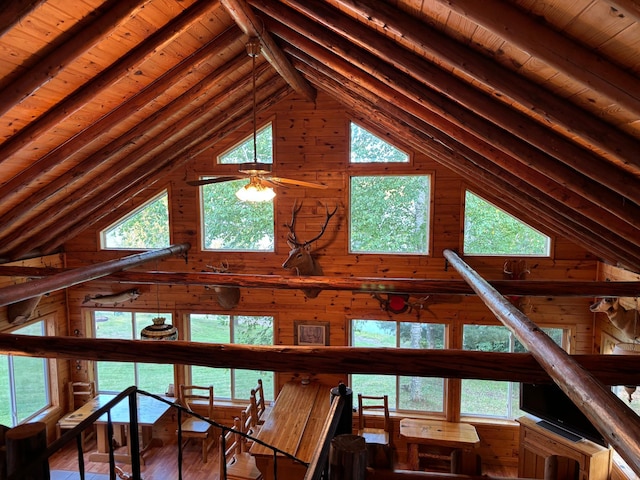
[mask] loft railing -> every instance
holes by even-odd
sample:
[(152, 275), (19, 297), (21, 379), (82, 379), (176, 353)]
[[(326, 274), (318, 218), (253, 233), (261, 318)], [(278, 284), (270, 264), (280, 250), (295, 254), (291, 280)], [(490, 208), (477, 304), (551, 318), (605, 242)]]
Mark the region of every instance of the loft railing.
[[(218, 447), (226, 451), (225, 438), (226, 432), (231, 431), (247, 439), (262, 445), (273, 451), (274, 463), (274, 478), (278, 480), (277, 467), (278, 456), (282, 455), (309, 468), (304, 480), (318, 480), (326, 470), (330, 441), (339, 432), (341, 415), (346, 411), (350, 413), (351, 410), (348, 405), (342, 387), (339, 395), (332, 395), (332, 402), (320, 441), (311, 462), (307, 463), (291, 454), (266, 443), (244, 432), (236, 430), (207, 418), (175, 402), (168, 401), (164, 398), (136, 388), (132, 386), (117, 395), (103, 406), (97, 409), (71, 429), (62, 434), (59, 439), (53, 442), (41, 453), (34, 458), (30, 459), (29, 463), (7, 477), (7, 480), (18, 480), (29, 477), (30, 472), (40, 468), (53, 455), (75, 439), (77, 448), (78, 469), (81, 480), (85, 480), (84, 456), (81, 433), (92, 425), (103, 415), (107, 414), (107, 434), (109, 439), (113, 439), (114, 431), (110, 410), (126, 398), (129, 398), (129, 438), (131, 453), (131, 479), (141, 480), (140, 455), (140, 446), (137, 410), (137, 394), (148, 396), (167, 404), (178, 411), (178, 440), (178, 478), (182, 480), (182, 443), (181, 414), (188, 413), (222, 430), (222, 442)], [(108, 441), (109, 473), (111, 480), (116, 480), (115, 448), (112, 441)], [(226, 480), (226, 461), (222, 468)], [(349, 416), (349, 432), (350, 430), (350, 414)]]

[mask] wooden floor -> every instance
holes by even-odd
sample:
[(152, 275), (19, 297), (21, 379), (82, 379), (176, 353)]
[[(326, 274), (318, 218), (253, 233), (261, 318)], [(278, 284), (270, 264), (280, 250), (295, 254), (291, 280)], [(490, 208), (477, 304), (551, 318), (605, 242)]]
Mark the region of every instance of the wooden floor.
[[(178, 451), (177, 444), (168, 440), (163, 447), (155, 447), (144, 455), (145, 465), (142, 466), (142, 479), (147, 480), (174, 480), (178, 478)], [(200, 444), (191, 442), (183, 450), (183, 479), (188, 480), (219, 480), (218, 454), (217, 445), (212, 446), (209, 452), (208, 461), (205, 465), (202, 461)], [(70, 446), (50, 458), (50, 468), (52, 472), (52, 480), (74, 480), (78, 479), (78, 465), (77, 453), (74, 447)], [(90, 462), (88, 458), (89, 452), (95, 450), (95, 442), (90, 441), (86, 444), (84, 458), (85, 464), (86, 480), (108, 480), (109, 467), (107, 463)], [(517, 477), (517, 469), (483, 466), (482, 474), (494, 477), (511, 478)], [(118, 464), (125, 472), (130, 473), (131, 469), (129, 465)], [(404, 469), (407, 465), (397, 464), (395, 468)]]
[[(141, 467), (142, 476), (143, 480), (174, 480), (178, 478), (178, 448), (175, 442), (165, 441), (164, 446), (153, 448), (144, 454), (144, 463)], [(183, 450), (183, 466), (182, 471), (184, 480), (219, 480), (218, 450), (216, 444), (210, 448), (207, 464), (202, 462), (201, 445), (195, 442), (188, 442)], [(78, 472), (78, 464), (77, 452), (74, 445), (68, 447), (51, 457), (49, 463), (53, 480), (76, 480), (79, 476), (70, 476), (67, 472)], [(89, 461), (89, 453), (95, 450), (96, 444), (90, 440), (86, 443), (84, 456), (86, 480), (95, 480), (108, 479), (109, 467), (108, 463), (96, 462)], [(131, 473), (131, 465), (117, 464), (127, 473)], [(96, 476), (101, 474), (106, 476)]]

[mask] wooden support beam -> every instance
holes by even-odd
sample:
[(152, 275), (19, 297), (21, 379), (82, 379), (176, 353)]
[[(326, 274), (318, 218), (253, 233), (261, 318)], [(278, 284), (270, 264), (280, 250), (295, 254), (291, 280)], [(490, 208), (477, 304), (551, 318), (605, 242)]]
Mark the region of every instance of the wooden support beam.
[[(543, 87), (456, 41), (419, 21), (395, 6), (375, 0), (338, 0), (339, 5), (357, 17), (366, 19), (368, 24), (386, 32), (400, 36), (409, 49), (430, 54), (452, 69), (463, 71), (476, 81), (499, 94), (499, 98), (510, 99), (530, 111), (532, 116), (541, 117), (564, 128), (566, 136), (578, 135), (614, 158), (629, 171), (636, 171), (640, 166), (637, 156), (639, 141), (631, 136), (551, 92)], [(305, 2), (285, 0), (285, 4), (290, 4), (307, 15), (306, 10), (300, 10), (300, 6), (315, 12), (316, 0)], [(610, 2), (614, 4), (633, 3), (640, 10), (638, 0), (619, 0)], [(326, 17), (315, 15), (316, 21), (326, 23)]]
[(17, 24), (18, 24), (30, 13), (41, 5), (41, 4), (46, 2), (46, 0), (5, 0), (0, 11), (0, 38), (2, 36)]
[(276, 70), (289, 85), (298, 93), (302, 95), (309, 101), (315, 101), (316, 93), (315, 89), (296, 71), (272, 38), (268, 31), (265, 30), (264, 25), (255, 15), (247, 3), (243, 0), (221, 0), (222, 4), (245, 34), (259, 39), (263, 53), (267, 59)]
[(14, 106), (37, 91), (51, 80), (79, 56), (89, 50), (123, 22), (136, 13), (142, 2), (147, 4), (148, 0), (110, 0), (63, 35), (55, 39), (45, 47), (46, 52), (39, 52), (35, 55), (31, 66), (25, 70), (19, 70), (9, 78), (4, 78), (3, 82), (7, 85), (0, 93), (0, 117)]
[[(291, 277), (275, 275), (243, 274), (234, 274), (207, 272), (194, 272), (122, 271), (105, 276), (103, 281), (125, 284), (197, 285), (208, 286), (215, 285), (251, 288), (288, 289), (319, 288), (323, 290), (346, 291), (357, 293), (399, 293), (441, 295), (475, 295), (475, 291), (463, 280), (374, 277), (331, 277), (325, 276)], [(640, 297), (640, 282), (607, 282), (528, 280), (489, 280), (489, 284), (504, 295), (558, 297)], [(21, 277), (47, 277), (70, 270), (66, 269), (12, 266), (0, 266), (0, 276)]]
[(500, 321), (512, 332), (553, 380), (585, 415), (630, 466), (636, 474), (640, 475), (640, 417), (615, 396), (609, 388), (570, 356), (533, 322), (473, 270), (452, 250), (444, 250), (444, 256), (472, 288)]
[(499, 0), (485, 0), (481, 3), (474, 0), (437, 0), (441, 3), (471, 21), (482, 26), (543, 62), (548, 64), (587, 88), (596, 91), (609, 98), (611, 102), (632, 113), (636, 116), (640, 116), (640, 79), (570, 38), (531, 18), (512, 5)]
[[(640, 188), (629, 181), (629, 171), (611, 167), (611, 163), (595, 153), (584, 149), (568, 138), (559, 135), (549, 130), (548, 118), (543, 125), (500, 101), (501, 95), (488, 96), (409, 50), (396, 48), (398, 44), (356, 21), (343, 16), (339, 21), (330, 15), (336, 11), (318, 0), (286, 0), (293, 6), (335, 33), (417, 80), (422, 84), (427, 85), (487, 120), (545, 153), (542, 164), (553, 162), (552, 157), (566, 165), (569, 169), (559, 171), (559, 177), (566, 178), (566, 172), (574, 170), (590, 178), (598, 178), (601, 184), (640, 205)], [(343, 44), (337, 44), (334, 36), (311, 34), (294, 12), (287, 12), (281, 4), (272, 1), (260, 3), (270, 15), (282, 22), (289, 22), (289, 28), (294, 27), (326, 48), (334, 51), (343, 50)], [(522, 81), (513, 79), (511, 88), (523, 91)], [(378, 68), (362, 57), (363, 69)], [(640, 162), (632, 156), (627, 162), (638, 162), (635, 172), (640, 174)], [(591, 117), (582, 111), (578, 118)], [(640, 142), (634, 141), (635, 149), (640, 149)], [(615, 149), (618, 145), (614, 145), (609, 149)]]
[(0, 165), (12, 159), (12, 155), (33, 142), (42, 134), (73, 114), (91, 100), (130, 72), (134, 66), (138, 65), (178, 37), (205, 13), (219, 4), (213, 0), (203, 0), (193, 4), (168, 24), (148, 37), (144, 41), (98, 75), (84, 84), (44, 114), (22, 129), (0, 145)]
[[(167, 71), (150, 84), (74, 136), (36, 160), (14, 177), (4, 183), (0, 193), (0, 202), (10, 202), (25, 189), (43, 175), (53, 169), (77, 151), (85, 147), (116, 125), (143, 108), (203, 63), (227, 50), (232, 44), (240, 40), (241, 31), (234, 25), (219, 35), (195, 52)], [(62, 191), (69, 192), (75, 183), (84, 178), (83, 173), (97, 167), (107, 161), (122, 148), (122, 143), (128, 145), (136, 138), (133, 132), (145, 132), (137, 126), (115, 141), (110, 143), (108, 148), (102, 148), (85, 159), (78, 165), (58, 177), (48, 184), (40, 185), (32, 195), (23, 199), (13, 208), (0, 217), (0, 225), (3, 225), (3, 235), (9, 234), (16, 223), (46, 201), (56, 203), (54, 196)], [(238, 64), (232, 58), (226, 65), (235, 68)], [(147, 120), (146, 126), (150, 128)]]
[[(523, 382), (552, 383), (551, 378), (529, 353), (501, 353), (457, 350), (385, 349), (383, 356), (376, 348), (276, 346), (225, 344), (204, 344), (200, 342), (125, 340), (64, 337), (42, 337), (6, 334), (0, 334), (0, 353), (16, 355), (66, 359), (194, 365), (212, 367), (306, 373), (389, 374), (407, 376), (478, 379)], [(577, 355), (571, 357), (605, 384), (640, 384), (640, 356), (588, 355)]]
[(153, 250), (98, 264), (86, 266), (29, 282), (11, 285), (0, 289), (0, 306), (4, 306), (30, 298), (99, 278), (115, 272), (128, 269), (152, 261), (160, 260), (170, 256), (185, 252), (191, 247), (187, 242), (162, 249)]
[[(574, 202), (581, 203), (580, 209), (584, 211), (596, 208), (615, 216), (607, 225), (628, 239), (636, 239), (640, 233), (640, 202), (625, 201), (621, 194), (592, 179), (601, 178), (608, 170), (603, 161), (593, 160), (602, 166), (586, 175), (575, 170), (574, 161), (564, 154), (561, 162), (531, 144), (541, 146), (550, 142), (550, 134), (543, 135), (542, 129), (521, 115), (516, 119), (507, 107), (491, 101), (492, 107), (487, 104), (486, 97), (476, 94), (460, 83), (454, 95), (469, 99), (473, 97), (477, 103), (483, 97), (482, 104), (470, 109), (436, 92), (370, 54), (355, 49), (350, 42), (333, 36), (329, 42), (326, 31), (301, 15), (291, 12), (284, 20), (288, 20), (291, 26), (280, 26), (275, 21), (267, 22), (271, 31), (346, 77), (362, 78), (373, 92), (392, 103), (403, 102), (414, 115), (426, 120), (451, 137), (458, 138), (471, 149), (487, 152), (487, 157), (500, 161), (504, 168), (519, 175), (523, 169), (530, 169), (552, 181), (555, 185), (545, 186), (541, 191), (556, 191), (561, 186), (569, 191)], [(386, 45), (385, 52), (388, 58), (405, 58), (405, 70), (423, 70), (422, 78), (433, 77), (440, 78), (441, 87), (450, 91), (450, 87), (445, 87), (448, 79), (450, 84), (457, 83), (434, 68), (426, 69), (426, 62), (413, 55), (403, 55), (383, 39), (377, 38), (378, 46)], [(508, 133), (498, 125), (488, 122), (473, 110), (479, 109), (492, 118), (491, 108), (501, 112), (500, 124), (521, 124), (530, 125), (530, 130), (538, 132), (538, 138), (524, 140)], [(564, 147), (573, 152), (572, 157), (593, 157), (588, 152), (562, 140)], [(358, 35), (367, 35), (368, 44), (376, 40), (367, 30), (361, 31), (354, 24), (348, 30), (356, 30)], [(640, 201), (640, 195), (631, 192), (640, 182), (632, 181), (627, 193)], [(467, 133), (462, 136), (453, 135), (453, 128)], [(629, 183), (628, 176), (619, 177), (619, 183)], [(274, 10), (269, 10), (270, 14), (276, 15)], [(501, 160), (508, 155), (509, 161)]]
[[(323, 63), (291, 47), (286, 51), (300, 60), (295, 62), (298, 69), (351, 110), (353, 117), (365, 123), (374, 122), (394, 133), (411, 147), (425, 154), (469, 180), (472, 185), (494, 195), (498, 199), (526, 217), (531, 214), (536, 222), (546, 227), (549, 231), (568, 238), (609, 262), (634, 271), (640, 268), (640, 257), (633, 253), (637, 250), (632, 243), (613, 235), (605, 223), (597, 223), (591, 215), (583, 215), (567, 206), (562, 200), (553, 198), (534, 186), (536, 177), (528, 178), (526, 168), (517, 173), (508, 172), (494, 162), (495, 152), (490, 159), (483, 156), (484, 152), (469, 148), (436, 129), (429, 123), (411, 114), (404, 106), (385, 101), (372, 92), (360, 78), (352, 79), (335, 73)], [(512, 195), (517, 190), (520, 195)], [(458, 138), (464, 138), (463, 132)]]

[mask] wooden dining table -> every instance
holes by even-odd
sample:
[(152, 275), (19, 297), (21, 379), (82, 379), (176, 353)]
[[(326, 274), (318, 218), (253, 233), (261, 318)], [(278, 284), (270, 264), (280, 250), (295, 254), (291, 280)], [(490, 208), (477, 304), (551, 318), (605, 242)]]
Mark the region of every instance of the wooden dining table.
[[(153, 427), (158, 421), (169, 409), (170, 405), (145, 395), (137, 395), (137, 412), (138, 424), (141, 428), (140, 447), (141, 461), (143, 454), (153, 446), (161, 444), (161, 440), (153, 438)], [(131, 463), (131, 450), (129, 404), (129, 398), (125, 398), (111, 409), (111, 421), (114, 427), (114, 437), (119, 446), (126, 446), (125, 452), (115, 452), (114, 457), (117, 462)], [(97, 450), (89, 454), (89, 461), (109, 462), (109, 450), (108, 417), (105, 413), (95, 422)], [(99, 394), (79, 408), (68, 418), (79, 423), (91, 414), (115, 398), (113, 394)]]
[[(330, 409), (331, 395), (331, 387), (313, 382), (305, 385), (298, 381), (293, 381), (285, 384), (256, 436), (260, 440), (294, 456), (304, 462), (309, 463), (321, 440), (321, 434)], [(255, 441), (249, 451), (255, 458), (256, 464), (266, 480), (274, 480), (274, 459), (273, 450)], [(279, 453), (277, 457), (277, 470), (279, 478), (285, 478), (293, 480), (302, 479), (306, 472), (307, 467)]]
[(410, 418), (405, 418), (400, 421), (400, 435), (407, 443), (407, 462), (410, 470), (420, 470), (420, 459), (422, 455), (429, 456), (420, 452), (420, 445), (435, 447), (444, 447), (452, 452), (457, 449), (460, 453), (459, 464), (460, 471), (455, 473), (472, 475), (476, 473), (476, 456), (474, 451), (481, 443), (474, 426), (466, 423)]

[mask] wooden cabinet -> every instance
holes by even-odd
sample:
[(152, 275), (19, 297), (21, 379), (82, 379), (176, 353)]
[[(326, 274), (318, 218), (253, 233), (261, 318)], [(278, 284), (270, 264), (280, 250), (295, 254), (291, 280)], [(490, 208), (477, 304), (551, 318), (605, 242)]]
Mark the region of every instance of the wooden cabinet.
[[(552, 457), (557, 456), (557, 462), (554, 466), (557, 470), (557, 478), (567, 478), (581, 480), (608, 480), (611, 463), (611, 450), (587, 440), (573, 441), (537, 425), (534, 419), (522, 417), (517, 420), (520, 424), (520, 440), (518, 470), (518, 476), (522, 478), (545, 478), (545, 466), (550, 467)], [(579, 476), (574, 476), (577, 468)]]

